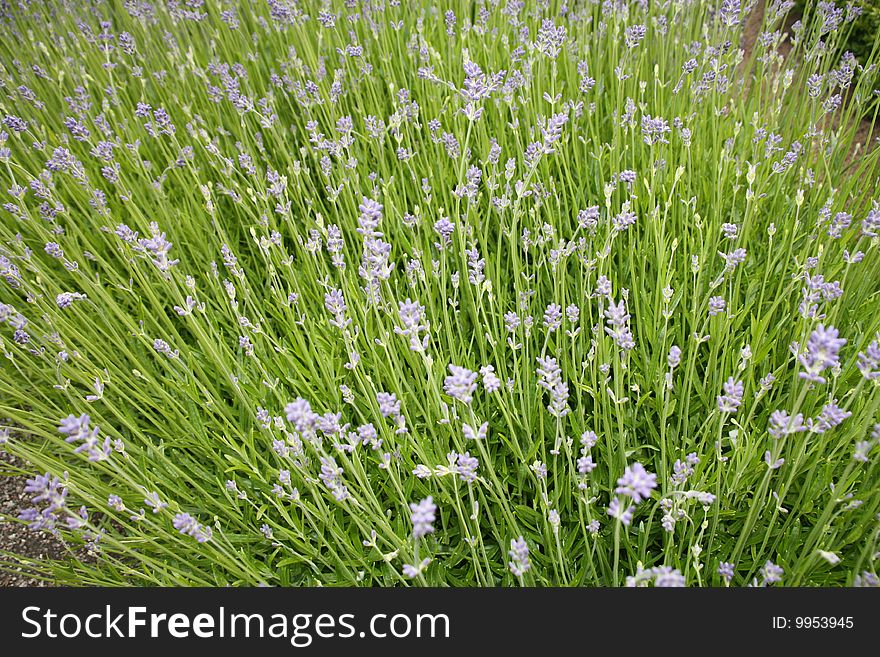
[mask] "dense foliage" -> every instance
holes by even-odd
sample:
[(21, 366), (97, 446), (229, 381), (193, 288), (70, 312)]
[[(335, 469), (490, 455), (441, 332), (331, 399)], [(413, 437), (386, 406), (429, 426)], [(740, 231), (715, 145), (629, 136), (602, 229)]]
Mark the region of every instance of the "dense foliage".
[(870, 84), (876, 62), (843, 54), (855, 10), (825, 1), (790, 33), (784, 26), (793, 2), (768, 2), (755, 48), (740, 47), (749, 7), (736, 0), (639, 2), (481, 0), (476, 2), (79, 1), (10, 5), (0, 24), (0, 443), (29, 464), (31, 504), (20, 521), (63, 538), (72, 550), (60, 563), (5, 559), (56, 581), (81, 584), (248, 585), (841, 585), (877, 583), (880, 338), (880, 149), (854, 142), (860, 116), (875, 123), (880, 95)]

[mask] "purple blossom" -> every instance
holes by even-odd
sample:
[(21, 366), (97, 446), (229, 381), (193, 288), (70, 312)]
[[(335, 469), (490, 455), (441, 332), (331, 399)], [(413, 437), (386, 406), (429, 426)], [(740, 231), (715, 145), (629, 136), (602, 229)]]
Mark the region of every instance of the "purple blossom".
[(608, 515), (620, 521), (623, 525), (628, 526), (632, 521), (635, 508), (633, 505), (626, 505), (621, 503), (620, 499), (615, 497), (611, 501), (607, 510)]
[(598, 441), (598, 437), (596, 433), (592, 430), (588, 430), (583, 432), (580, 438), (580, 442), (582, 446), (586, 449), (591, 449)]
[(488, 431), (488, 422), (484, 422), (476, 429), (467, 424), (463, 424), (462, 431), (465, 439), (472, 440), (482, 440), (486, 438)]
[(723, 394), (717, 397), (719, 412), (727, 414), (735, 414), (741, 405), (744, 392), (743, 381), (735, 381), (733, 377), (729, 377), (727, 381), (723, 384)]
[(768, 433), (772, 436), (777, 439), (790, 434), (807, 431), (807, 427), (804, 424), (804, 416), (800, 413), (794, 416), (790, 416), (786, 411), (780, 410), (776, 410), (771, 414), (768, 429)]
[(676, 486), (683, 486), (694, 472), (693, 464), (686, 459), (684, 461), (677, 459), (673, 466), (673, 473), (670, 478), (670, 481)]
[(211, 528), (200, 524), (188, 513), (177, 513), (173, 521), (173, 526), (182, 534), (192, 536), (197, 542), (202, 543), (209, 541), (212, 537), (212, 532)]
[(530, 569), (529, 548), (524, 538), (521, 536), (515, 539), (511, 539), (510, 548), (508, 555), (510, 558), (508, 565), (513, 575), (520, 578)]
[(872, 210), (869, 211), (862, 223), (862, 234), (868, 237), (877, 237), (880, 233), (880, 202), (875, 201)]
[(724, 581), (728, 585), (734, 576), (735, 572), (735, 567), (733, 563), (727, 562), (720, 562), (717, 571)]
[(723, 24), (728, 27), (733, 27), (739, 24), (740, 20), (741, 3), (740, 0), (723, 0), (721, 6), (720, 17)]
[(566, 37), (566, 31), (564, 26), (556, 26), (554, 22), (550, 19), (544, 19), (540, 28), (537, 34), (537, 39), (534, 45), (537, 50), (544, 55), (552, 59), (557, 58), (564, 44)]
[(627, 48), (636, 48), (645, 37), (646, 35), (646, 26), (638, 24), (628, 27), (625, 31), (625, 44)]
[(506, 328), (509, 333), (514, 333), (521, 324), (521, 321), (518, 315), (514, 311), (510, 311), (505, 313), (503, 317)]
[(341, 425), (341, 413), (335, 413), (329, 412), (317, 418), (317, 428), (323, 434), (328, 437), (332, 437), (340, 435), (348, 428), (349, 424)]
[(555, 331), (561, 326), (562, 318), (562, 309), (560, 305), (551, 302), (547, 307), (544, 313), (543, 323), (546, 328), (548, 333), (551, 333)]
[(539, 376), (538, 385), (548, 390), (552, 390), (556, 386), (562, 381), (561, 374), (561, 370), (555, 358), (549, 356), (545, 357), (538, 357), (537, 360), (539, 366), (536, 371)]
[(746, 249), (742, 248), (738, 248), (729, 253), (718, 252), (725, 262), (725, 272), (731, 272), (735, 269), (737, 265), (742, 263), (745, 261), (747, 253)]
[(65, 309), (71, 306), (74, 301), (85, 299), (86, 295), (80, 293), (70, 292), (64, 292), (56, 295), (56, 304), (61, 309)]
[(144, 503), (151, 508), (153, 513), (155, 514), (159, 513), (162, 509), (167, 508), (168, 504), (161, 501), (159, 494), (155, 491), (146, 492)]
[(298, 433), (310, 433), (314, 432), (319, 415), (313, 412), (310, 404), (307, 400), (297, 397), (296, 400), (288, 404), (285, 409), (287, 419)]
[(784, 569), (768, 560), (762, 568), (761, 573), (764, 585), (774, 583), (780, 582), (784, 573)]
[(161, 272), (165, 273), (173, 266), (178, 264), (179, 260), (171, 260), (168, 256), (169, 252), (173, 245), (166, 238), (166, 234), (162, 232), (156, 222), (151, 222), (150, 227), (151, 237), (138, 240), (138, 243), (141, 248), (152, 256), (152, 262)]
[(489, 393), (497, 392), (501, 387), (501, 381), (495, 373), (493, 365), (487, 365), (479, 369), (482, 376), (482, 380), (485, 390)]
[(585, 475), (591, 473), (595, 469), (596, 465), (593, 460), (592, 456), (588, 455), (579, 457), (577, 461), (577, 469), (579, 474)]
[(539, 377), (538, 386), (542, 387), (549, 391), (551, 398), (548, 408), (549, 412), (556, 417), (561, 418), (569, 413), (568, 400), (569, 393), (567, 384), (561, 379), (561, 370), (555, 358), (548, 356), (537, 358), (538, 364), (537, 373)]
[(864, 378), (871, 380), (875, 380), (880, 378), (880, 347), (877, 340), (873, 340), (867, 347), (864, 352), (859, 352), (858, 357), (858, 367)]
[(478, 373), (456, 365), (450, 364), (449, 369), (450, 375), (444, 378), (443, 389), (448, 395), (466, 404), (470, 404), (473, 394), (477, 387)]
[(615, 343), (621, 348), (625, 350), (632, 350), (635, 346), (635, 342), (629, 328), (628, 323), (630, 316), (627, 312), (623, 299), (616, 304), (612, 302), (604, 312), (608, 326), (605, 328), (605, 332), (614, 339)]
[(598, 221), (600, 217), (599, 206), (590, 206), (585, 209), (580, 211), (577, 217), (578, 225), (583, 229), (587, 230), (590, 234), (594, 233), (598, 225)]
[(483, 113), (482, 101), (490, 96), (501, 87), (505, 74), (503, 70), (487, 76), (478, 65), (470, 60), (466, 59), (463, 64), (465, 79), (459, 92), (466, 105), (460, 111), (471, 121), (477, 121)]
[(440, 242), (434, 242), (437, 249), (442, 251), (451, 245), (451, 237), (455, 229), (455, 224), (446, 217), (443, 217), (434, 224), (434, 229), (440, 238)]
[(429, 327), (425, 319), (425, 307), (418, 302), (407, 297), (406, 301), (398, 301), (398, 316), (402, 325), (393, 327), (395, 333), (409, 338), (409, 348), (413, 351), (423, 351), (428, 348), (428, 335), (420, 336), (422, 332), (426, 333)]
[(479, 462), (477, 458), (470, 455), (468, 451), (458, 455), (457, 456), (456, 470), (463, 482), (467, 483), (471, 483), (475, 481), (477, 477), (476, 473), (479, 465)]
[(563, 129), (569, 118), (567, 113), (558, 113), (552, 115), (547, 121), (545, 126), (542, 128), (543, 144), (543, 150), (545, 154), (554, 153), (553, 146), (562, 136)]
[(826, 327), (820, 324), (811, 334), (808, 340), (806, 352), (798, 357), (803, 369), (799, 374), (800, 378), (822, 384), (827, 381), (821, 374), (826, 369), (839, 366), (838, 356), (840, 348), (846, 344), (847, 340), (839, 337), (837, 329), (832, 326)]
[(388, 279), (396, 263), (390, 262), (391, 245), (379, 237), (382, 233), (364, 234), (362, 262), (357, 273), (365, 280), (364, 290), (371, 304), (378, 304), (380, 297), (380, 290), (381, 282)]
[(647, 472), (643, 465), (637, 462), (631, 465), (626, 467), (624, 473), (617, 481), (617, 487), (614, 493), (630, 497), (635, 504), (639, 504), (644, 499), (650, 497), (652, 490), (657, 487), (656, 474)]
[(595, 294), (594, 296), (601, 297), (607, 297), (610, 299), (612, 288), (610, 281), (606, 276), (602, 275), (597, 280)]
[(722, 232), (727, 239), (732, 240), (736, 239), (738, 232), (738, 228), (737, 224), (733, 223), (723, 223), (722, 226)]
[(638, 216), (627, 207), (624, 207), (621, 212), (614, 216), (612, 220), (612, 224), (613, 230), (617, 233), (624, 231), (635, 224)]
[(853, 414), (840, 408), (837, 404), (836, 400), (823, 406), (822, 410), (819, 416), (815, 421), (811, 422), (811, 430), (815, 433), (823, 433), (841, 424)]
[(177, 358), (179, 355), (179, 350), (172, 349), (168, 343), (157, 337), (153, 342), (153, 347), (156, 352), (165, 356), (170, 359)]
[(27, 480), (24, 491), (26, 493), (32, 494), (31, 502), (34, 506), (20, 510), (18, 518), (29, 523), (29, 528), (34, 531), (41, 530), (56, 532), (56, 524), (62, 521), (67, 512), (66, 507), (66, 502), (68, 491), (65, 484), (58, 478), (47, 472), (43, 475), (37, 475), (32, 479)]
[(2, 121), (3, 125), (14, 132), (19, 133), (26, 131), (28, 128), (28, 123), (19, 117), (12, 115), (5, 115)]
[(410, 518), (413, 526), (413, 537), (417, 539), (434, 532), (433, 524), (437, 508), (433, 501), (432, 497), (429, 496), (419, 502), (410, 504), (411, 514)]
[(64, 441), (68, 443), (83, 441), (73, 452), (77, 453), (86, 452), (90, 461), (100, 461), (108, 458), (111, 452), (111, 441), (108, 436), (102, 443), (98, 441), (99, 427), (90, 428), (90, 417), (86, 413), (78, 417), (71, 415), (61, 421), (58, 430), (61, 434), (68, 436)]
[(686, 581), (684, 576), (676, 569), (666, 566), (658, 566), (653, 569), (654, 575), (654, 586), (658, 588), (677, 588), (686, 586)]
[(872, 572), (866, 570), (861, 573), (856, 575), (853, 580), (853, 587), (863, 587), (880, 588), (880, 578)]
[(774, 470), (780, 468), (785, 462), (785, 458), (778, 458), (774, 461), (770, 450), (767, 450), (764, 455), (765, 462), (769, 469)]
[(537, 460), (532, 463), (530, 467), (539, 479), (546, 479), (548, 471), (547, 467), (542, 461)]
[(628, 185), (632, 185), (637, 179), (637, 173), (633, 170), (623, 170), (619, 172), (617, 177), (619, 181)]
[(837, 212), (831, 220), (831, 221), (827, 231), (829, 236), (836, 239), (840, 237), (844, 231), (851, 225), (852, 219), (852, 215), (845, 212)]
[(644, 144), (651, 145), (658, 143), (669, 144), (666, 134), (672, 131), (666, 120), (661, 117), (653, 117), (649, 115), (643, 115), (641, 125)]
[(382, 218), (383, 206), (375, 200), (363, 197), (359, 206), (360, 214), (358, 220), (358, 225), (357, 232), (365, 236), (377, 237), (383, 235), (377, 229)]
[(383, 417), (396, 416), (400, 414), (401, 405), (401, 401), (397, 399), (395, 394), (384, 392), (377, 392), (377, 400), (380, 412)]
[(724, 298), (719, 296), (714, 296), (709, 299), (709, 309), (708, 313), (709, 317), (717, 315), (725, 310), (726, 306), (726, 302)]
[(47, 242), (44, 247), (45, 252), (54, 258), (63, 259), (64, 255), (62, 248), (58, 244), (54, 242)]
[(868, 462), (868, 455), (874, 445), (869, 441), (858, 441), (855, 445), (853, 457), (855, 461), (866, 463)]
[(330, 324), (342, 330), (346, 329), (352, 321), (346, 317), (347, 307), (342, 290), (338, 288), (335, 288), (325, 294), (325, 308), (334, 318), (330, 320)]
[(330, 491), (333, 496), (337, 501), (341, 502), (349, 497), (348, 491), (342, 480), (343, 469), (338, 465), (333, 457), (328, 456), (320, 458), (321, 466), (321, 471), (318, 477)]
[(415, 578), (422, 574), (426, 569), (430, 562), (430, 558), (425, 558), (418, 565), (404, 564), (402, 568), (402, 571), (405, 576), (409, 578)]

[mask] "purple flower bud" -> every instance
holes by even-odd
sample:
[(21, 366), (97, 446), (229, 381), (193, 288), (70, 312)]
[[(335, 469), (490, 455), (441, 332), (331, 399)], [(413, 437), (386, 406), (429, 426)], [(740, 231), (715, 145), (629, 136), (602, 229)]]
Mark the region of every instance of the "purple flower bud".
[(853, 457), (855, 461), (866, 463), (868, 462), (868, 455), (874, 445), (869, 441), (858, 441), (855, 446)]
[(717, 315), (725, 310), (726, 306), (726, 302), (723, 297), (718, 296), (714, 296), (709, 299), (709, 310), (708, 315), (711, 317)]
[(456, 469), (462, 481), (466, 483), (471, 483), (475, 481), (477, 477), (476, 473), (479, 465), (479, 462), (477, 458), (470, 455), (468, 451), (457, 455), (457, 460)]
[(401, 401), (397, 399), (393, 393), (379, 392), (377, 395), (377, 401), (379, 405), (380, 412), (383, 417), (395, 416), (400, 415)]
[(644, 467), (640, 463), (636, 462), (631, 465), (626, 467), (623, 476), (617, 480), (617, 487), (614, 492), (631, 498), (635, 504), (639, 504), (643, 499), (650, 497), (652, 490), (657, 487), (656, 474), (648, 473)]
[(421, 538), (434, 531), (433, 523), (435, 519), (436, 507), (431, 496), (429, 496), (419, 502), (410, 504), (411, 514), (411, 520), (413, 527), (413, 534), (414, 538)]
[(562, 309), (560, 305), (551, 302), (547, 307), (544, 313), (544, 317), (543, 322), (549, 334), (555, 331), (561, 326), (562, 318)]
[(744, 387), (742, 381), (735, 381), (733, 377), (729, 377), (723, 385), (724, 394), (717, 397), (719, 412), (730, 414), (735, 414), (742, 402), (744, 391)]
[(839, 337), (837, 329), (832, 326), (826, 327), (820, 324), (811, 334), (808, 341), (806, 353), (799, 356), (799, 360), (805, 371), (799, 372), (799, 377), (809, 381), (813, 381), (823, 385), (827, 380), (820, 374), (827, 368), (839, 366), (838, 354), (841, 347), (846, 344), (847, 340)]
[(212, 537), (212, 532), (211, 528), (200, 524), (188, 513), (177, 513), (173, 521), (173, 526), (182, 534), (191, 536), (197, 540), (197, 542), (202, 543), (209, 541)]
[(512, 574), (517, 577), (521, 577), (530, 569), (529, 550), (528, 546), (524, 538), (521, 536), (515, 539), (511, 539), (510, 548), (508, 554), (510, 558), (508, 564)]
[(780, 582), (784, 573), (784, 569), (768, 560), (760, 571), (763, 578), (763, 584), (767, 584)]
[(735, 567), (733, 563), (727, 562), (720, 562), (717, 570), (718, 574), (722, 577), (725, 582), (725, 584), (729, 584), (733, 577), (735, 572)]
[(480, 369), (480, 375), (481, 373), (484, 387), (488, 393), (493, 393), (498, 391), (501, 387), (501, 382), (495, 373), (493, 365), (486, 365)]
[(858, 367), (864, 377), (869, 380), (874, 380), (880, 378), (880, 347), (877, 340), (873, 340), (864, 351), (858, 354)]
[(470, 404), (473, 394), (477, 387), (477, 383), (478, 373), (462, 367), (450, 364), (449, 367), (450, 375), (444, 379), (443, 390), (450, 396), (466, 404)]
[(629, 328), (628, 323), (631, 315), (627, 314), (623, 299), (617, 304), (612, 302), (604, 312), (608, 325), (605, 329), (606, 333), (611, 336), (619, 347), (625, 350), (632, 350), (635, 346), (635, 342)]
[(626, 506), (616, 497), (611, 500), (607, 510), (608, 515), (620, 521), (623, 525), (627, 526), (632, 522), (633, 514), (635, 507), (631, 505)]

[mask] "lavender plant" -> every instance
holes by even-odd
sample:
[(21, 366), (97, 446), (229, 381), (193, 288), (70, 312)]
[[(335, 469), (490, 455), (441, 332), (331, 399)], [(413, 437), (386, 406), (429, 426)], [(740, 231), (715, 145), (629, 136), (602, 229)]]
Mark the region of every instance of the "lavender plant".
[[(17, 520), (65, 541), (68, 558), (36, 562), (3, 552), (3, 564), (61, 583), (115, 585), (623, 585), (644, 586), (876, 585), (880, 545), (880, 346), (880, 148), (858, 136), (878, 123), (877, 50), (861, 62), (842, 46), (859, 7), (823, 2), (792, 22), (792, 2), (447, 1), (353, 0), (66, 2), (4, 4), (0, 55), (0, 446), (25, 461), (31, 502)], [(761, 24), (755, 44), (743, 41), (746, 19)]]

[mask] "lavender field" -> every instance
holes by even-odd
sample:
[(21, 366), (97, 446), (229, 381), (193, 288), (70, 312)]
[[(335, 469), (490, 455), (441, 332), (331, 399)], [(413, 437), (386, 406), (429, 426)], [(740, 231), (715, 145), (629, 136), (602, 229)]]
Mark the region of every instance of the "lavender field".
[[(872, 135), (880, 106), (880, 36), (866, 62), (845, 49), (858, 6), (822, 1), (800, 13), (793, 2), (553, 0), (67, 1), (0, 3), (0, 444), (27, 478), (25, 504), (13, 521), (62, 542), (62, 557), (28, 558), (0, 543), (0, 565), (55, 584), (167, 586), (880, 586), (880, 149)], [(743, 47), (747, 20), (758, 32), (753, 44)]]

